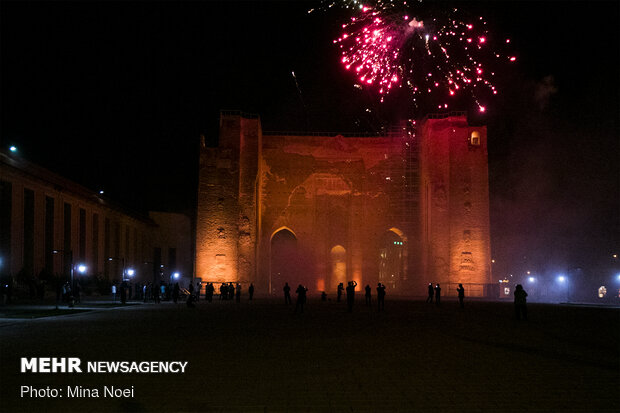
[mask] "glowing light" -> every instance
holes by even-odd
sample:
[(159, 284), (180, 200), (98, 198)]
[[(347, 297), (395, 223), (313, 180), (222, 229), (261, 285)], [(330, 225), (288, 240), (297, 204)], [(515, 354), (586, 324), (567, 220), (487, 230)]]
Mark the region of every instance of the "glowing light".
[(10, 146), (9, 150), (14, 153), (17, 152), (17, 147), (15, 146)]
[(175, 279), (179, 279), (180, 278), (180, 274), (178, 272), (174, 272), (173, 274), (173, 278)]
[(528, 276), (528, 281), (531, 283), (535, 282), (535, 278), (530, 276), (529, 278)]
[(82, 274), (86, 273), (87, 269), (87, 266), (83, 264), (79, 264), (77, 268), (77, 269), (80, 274)]
[(133, 276), (135, 275), (135, 271), (133, 269), (129, 268), (126, 272), (128, 276)]
[(566, 277), (562, 275), (561, 275), (557, 277), (557, 280), (562, 283), (566, 281)]

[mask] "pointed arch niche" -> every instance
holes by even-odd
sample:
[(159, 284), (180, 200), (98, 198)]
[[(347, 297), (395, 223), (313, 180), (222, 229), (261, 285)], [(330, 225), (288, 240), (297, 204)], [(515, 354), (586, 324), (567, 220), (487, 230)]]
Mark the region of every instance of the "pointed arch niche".
[(331, 267), (330, 288), (332, 290), (336, 290), (339, 283), (344, 283), (346, 286), (347, 276), (347, 253), (345, 248), (341, 245), (336, 245), (331, 249), (330, 254)]
[(270, 259), (269, 264), (270, 273), (269, 282), (270, 294), (277, 294), (283, 287), (287, 281), (293, 290), (296, 263), (299, 261), (299, 249), (297, 237), (293, 230), (285, 226), (275, 229), (270, 238)]
[(405, 280), (407, 280), (407, 258), (408, 254), (407, 239), (406, 235), (399, 228), (392, 227), (383, 234), (380, 240), (379, 249), (379, 281), (388, 287), (390, 290), (397, 291), (403, 286)]

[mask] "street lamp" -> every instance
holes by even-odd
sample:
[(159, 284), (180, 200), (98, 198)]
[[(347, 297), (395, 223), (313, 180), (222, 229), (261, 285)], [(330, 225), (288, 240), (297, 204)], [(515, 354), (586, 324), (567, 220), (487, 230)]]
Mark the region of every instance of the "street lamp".
[[(75, 267), (73, 261), (73, 254), (72, 250), (68, 250), (68, 251), (56, 249), (57, 250), (52, 250), (52, 254), (62, 254), (69, 263), (70, 275), (70, 282), (71, 294), (74, 295), (75, 284), (74, 283), (74, 273)], [(79, 273), (83, 274), (86, 272), (87, 268), (85, 264), (79, 264), (77, 268)], [(56, 310), (58, 307), (58, 293), (57, 297)], [(70, 307), (74, 306), (70, 300)]]
[(568, 303), (570, 300), (570, 293), (569, 289), (570, 285), (568, 278), (562, 274), (561, 274), (557, 277), (557, 281), (561, 284), (565, 284), (566, 286), (566, 299)]

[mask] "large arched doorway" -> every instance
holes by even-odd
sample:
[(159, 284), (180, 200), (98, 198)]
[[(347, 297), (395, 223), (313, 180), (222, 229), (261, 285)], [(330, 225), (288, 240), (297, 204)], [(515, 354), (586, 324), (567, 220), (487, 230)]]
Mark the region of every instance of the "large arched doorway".
[(344, 247), (340, 245), (337, 245), (332, 248), (330, 253), (331, 261), (331, 268), (330, 287), (332, 290), (336, 290), (339, 283), (344, 283), (346, 286), (347, 276), (346, 255), (346, 251)]
[(316, 280), (312, 279), (313, 269), (310, 258), (304, 251), (299, 242), (295, 233), (287, 227), (283, 227), (274, 232), (271, 238), (270, 263), (270, 285), (271, 293), (281, 293), (284, 284), (288, 283), (293, 292), (299, 284), (301, 284), (311, 289), (315, 288)]
[(271, 292), (276, 293), (282, 289), (284, 284), (288, 282), (294, 292), (294, 283), (295, 267), (299, 254), (298, 250), (297, 239), (293, 232), (287, 228), (283, 228), (274, 233), (271, 239), (270, 270), (270, 276)]
[(387, 231), (381, 239), (379, 251), (379, 281), (388, 287), (388, 289), (398, 292), (403, 286), (403, 282), (406, 278), (407, 246), (406, 238), (402, 232), (395, 228)]

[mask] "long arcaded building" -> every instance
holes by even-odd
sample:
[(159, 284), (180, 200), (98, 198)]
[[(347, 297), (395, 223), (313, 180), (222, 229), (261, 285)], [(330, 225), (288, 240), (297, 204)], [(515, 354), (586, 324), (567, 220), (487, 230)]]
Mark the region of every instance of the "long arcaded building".
[(465, 113), (430, 116), (418, 122), (405, 123), (382, 136), (306, 135), (262, 132), (259, 116), (236, 112), (221, 112), (218, 147), (201, 146), (196, 231), (196, 276), (205, 281), (254, 283), (258, 291), (280, 293), (285, 282), (294, 287), (303, 283), (312, 292), (334, 292), (339, 283), (354, 280), (361, 286), (382, 282), (393, 293), (424, 295), (429, 282), (442, 284), (445, 293), (452, 294), (459, 282), (464, 285), (469, 296), (489, 295), (491, 290), (488, 172), (486, 127), (469, 126)]
[(163, 212), (138, 213), (119, 205), (103, 195), (31, 162), (17, 154), (0, 152), (0, 277), (16, 277), (22, 279), (30, 279), (44, 272), (51, 274), (67, 274), (79, 265), (85, 265), (87, 275), (102, 277), (110, 281), (118, 281), (131, 268), (132, 279), (137, 282), (168, 282), (172, 273), (179, 272), (187, 284), (193, 275), (191, 228), (190, 218), (182, 214)]

